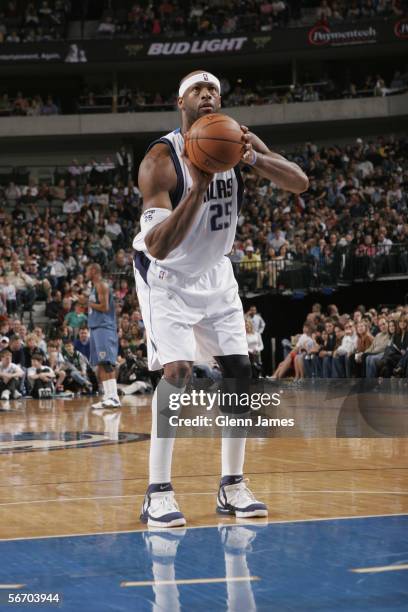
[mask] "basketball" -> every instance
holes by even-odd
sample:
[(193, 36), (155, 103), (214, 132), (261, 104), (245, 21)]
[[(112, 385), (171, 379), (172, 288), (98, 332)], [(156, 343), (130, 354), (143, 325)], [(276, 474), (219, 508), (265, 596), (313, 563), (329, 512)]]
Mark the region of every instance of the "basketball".
[(193, 164), (203, 171), (209, 173), (215, 173), (227, 171), (237, 165), (242, 157), (244, 144), (242, 140), (243, 133), (239, 125), (234, 119), (222, 114), (210, 114), (199, 118), (192, 126), (186, 135), (185, 140), (186, 151), (189, 158)]

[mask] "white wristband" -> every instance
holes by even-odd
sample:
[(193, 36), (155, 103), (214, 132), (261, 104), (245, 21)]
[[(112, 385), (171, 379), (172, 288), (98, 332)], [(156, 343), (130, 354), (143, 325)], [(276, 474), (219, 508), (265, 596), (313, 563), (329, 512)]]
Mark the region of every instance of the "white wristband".
[(257, 160), (258, 154), (257, 156), (257, 152), (253, 149), (252, 150), (252, 159), (250, 161), (246, 161), (247, 164), (251, 166), (254, 166)]

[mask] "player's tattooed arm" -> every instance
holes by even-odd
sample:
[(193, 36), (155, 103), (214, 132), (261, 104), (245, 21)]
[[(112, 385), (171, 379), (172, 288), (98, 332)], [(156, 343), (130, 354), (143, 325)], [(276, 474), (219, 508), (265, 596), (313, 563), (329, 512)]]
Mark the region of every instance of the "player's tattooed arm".
[(93, 302), (89, 302), (89, 306), (94, 310), (100, 312), (105, 313), (109, 311), (109, 288), (107, 284), (103, 281), (95, 284), (95, 288), (98, 296), (99, 303)]
[(270, 150), (263, 141), (245, 126), (241, 126), (244, 133), (243, 139), (245, 143), (245, 150), (242, 159), (243, 163), (252, 163), (255, 172), (270, 180), (278, 187), (296, 194), (301, 193), (307, 190), (309, 186), (309, 181), (307, 176), (296, 163), (291, 162), (279, 154)]
[(164, 144), (157, 144), (145, 157), (139, 169), (139, 187), (143, 197), (143, 211), (152, 208), (163, 208), (172, 212), (164, 221), (153, 226), (145, 236), (145, 243), (150, 255), (159, 260), (165, 259), (171, 251), (179, 245), (191, 229), (196, 214), (202, 204), (207, 189), (212, 179), (212, 175), (205, 174), (197, 169), (186, 159), (193, 183), (186, 197), (181, 200), (177, 207), (173, 210), (171, 202), (170, 194), (175, 191), (177, 184), (177, 177), (168, 147)]

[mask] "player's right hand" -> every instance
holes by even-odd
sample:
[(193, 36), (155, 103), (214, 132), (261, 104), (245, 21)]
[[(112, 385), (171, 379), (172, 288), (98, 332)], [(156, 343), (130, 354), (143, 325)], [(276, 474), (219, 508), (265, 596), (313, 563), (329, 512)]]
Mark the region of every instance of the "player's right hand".
[(188, 168), (191, 178), (193, 182), (193, 188), (196, 188), (200, 191), (206, 191), (213, 179), (214, 175), (205, 172), (201, 170), (191, 162), (187, 155), (186, 149), (184, 148), (182, 155), (184, 161)]

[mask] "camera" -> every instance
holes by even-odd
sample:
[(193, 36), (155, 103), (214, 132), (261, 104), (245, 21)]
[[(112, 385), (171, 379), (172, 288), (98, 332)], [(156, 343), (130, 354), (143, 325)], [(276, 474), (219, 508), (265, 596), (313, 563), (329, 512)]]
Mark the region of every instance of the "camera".
[(48, 387), (44, 387), (46, 388), (40, 388), (38, 391), (39, 400), (40, 399), (50, 399), (52, 396), (52, 390)]

